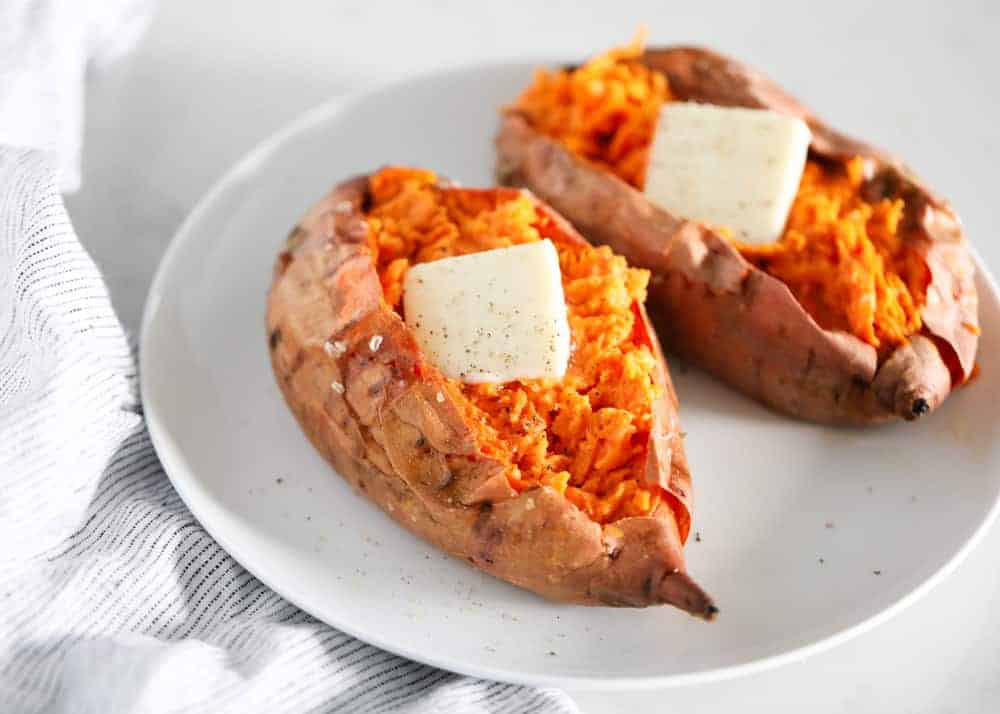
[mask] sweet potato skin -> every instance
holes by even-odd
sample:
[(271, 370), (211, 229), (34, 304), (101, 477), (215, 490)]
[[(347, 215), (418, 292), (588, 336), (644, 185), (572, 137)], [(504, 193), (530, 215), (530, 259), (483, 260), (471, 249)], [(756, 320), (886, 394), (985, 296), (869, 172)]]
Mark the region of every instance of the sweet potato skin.
[[(677, 416), (676, 399), (656, 340), (644, 311), (639, 311), (652, 349), (660, 358), (659, 378), (665, 395), (655, 407), (647, 475), (668, 492), (654, 515), (624, 519), (601, 527), (550, 487), (540, 487), (518, 494), (509, 485), (502, 464), (481, 453), (456, 401), (460, 397), (424, 358), (402, 319), (382, 301), (382, 287), (365, 244), (367, 228), (363, 218), (369, 180), (363, 175), (338, 185), (295, 227), (276, 263), (266, 317), (270, 356), (277, 383), (306, 436), (343, 477), (403, 526), (444, 550), (492, 574), (554, 600), (588, 604), (635, 606), (669, 603), (709, 620), (717, 611), (711, 600), (685, 572), (682, 545), (690, 525), (691, 487)], [(570, 240), (584, 241), (564, 220), (550, 215)], [(323, 346), (337, 343), (329, 355)], [(495, 189), (515, 195), (514, 189)]]
[(932, 277), (923, 314), (925, 329), (879, 364), (875, 349), (851, 335), (822, 329), (802, 307), (784, 284), (750, 264), (725, 240), (701, 224), (681, 219), (648, 202), (643, 194), (612, 175), (588, 165), (554, 141), (536, 132), (514, 111), (506, 112), (496, 139), (498, 177), (502, 183), (528, 187), (567, 218), (590, 240), (609, 245), (633, 264), (651, 269), (650, 303), (660, 314), (660, 334), (672, 350), (776, 410), (810, 421), (861, 425), (918, 417), (940, 406), (953, 387), (971, 376), (979, 337), (973, 266), (958, 219), (947, 204), (936, 197), (897, 160), (879, 150), (832, 130), (767, 78), (739, 62), (702, 48), (675, 47), (647, 51), (641, 61), (666, 75), (673, 95), (679, 99), (731, 106), (766, 108), (803, 118), (814, 133), (809, 155), (823, 160), (864, 156), (869, 176), (863, 189), (870, 198), (903, 197), (906, 204), (902, 237), (924, 257)]

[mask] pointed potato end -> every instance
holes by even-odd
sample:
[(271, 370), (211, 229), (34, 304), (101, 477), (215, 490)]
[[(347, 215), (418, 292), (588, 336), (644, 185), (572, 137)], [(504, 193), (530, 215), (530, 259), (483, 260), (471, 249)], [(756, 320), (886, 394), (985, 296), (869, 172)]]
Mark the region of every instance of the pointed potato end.
[(913, 386), (906, 385), (899, 389), (895, 397), (893, 408), (896, 415), (907, 421), (913, 421), (933, 411), (943, 400), (947, 393), (941, 394), (941, 391), (921, 384)]
[(872, 385), (876, 397), (887, 411), (905, 420), (912, 421), (934, 411), (944, 400), (951, 390), (953, 379), (952, 374), (937, 344), (923, 335), (917, 335), (907, 343), (897, 348), (879, 370)]
[(658, 602), (672, 605), (681, 609), (696, 617), (709, 621), (714, 620), (720, 611), (711, 598), (686, 572), (676, 572), (663, 578), (656, 594)]
[(909, 414), (909, 419), (914, 419), (927, 413), (931, 410), (929, 402), (924, 397), (916, 397), (910, 405)]

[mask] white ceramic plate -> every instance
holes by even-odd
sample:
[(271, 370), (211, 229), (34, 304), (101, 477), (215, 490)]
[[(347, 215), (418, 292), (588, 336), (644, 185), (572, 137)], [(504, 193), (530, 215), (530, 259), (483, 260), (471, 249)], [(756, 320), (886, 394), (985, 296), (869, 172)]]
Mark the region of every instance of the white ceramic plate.
[(254, 151), (219, 183), (181, 228), (157, 273), (147, 306), (141, 344), (142, 387), (150, 433), (174, 486), (202, 524), (244, 566), (276, 591), (323, 621), (387, 650), (459, 672), (504, 680), (581, 688), (658, 686), (728, 677), (803, 657), (857, 634), (899, 611), (953, 569), (993, 519), (1000, 490), (1000, 360), (1000, 305), (992, 282), (980, 272), (982, 376), (926, 421), (870, 430), (842, 430), (806, 425), (775, 415), (699, 373), (674, 366), (696, 495), (693, 536), (687, 547), (690, 570), (721, 606), (719, 621), (709, 625), (669, 608), (626, 610), (555, 605), (483, 574), (411, 537), (332, 472), (300, 433), (273, 381), (267, 357), (263, 312), (273, 259), (289, 229), (310, 205), (339, 179), (390, 162), (432, 167), (470, 186), (491, 184), (496, 108), (513, 97), (531, 76), (528, 65), (475, 68), (428, 76), (313, 111)]

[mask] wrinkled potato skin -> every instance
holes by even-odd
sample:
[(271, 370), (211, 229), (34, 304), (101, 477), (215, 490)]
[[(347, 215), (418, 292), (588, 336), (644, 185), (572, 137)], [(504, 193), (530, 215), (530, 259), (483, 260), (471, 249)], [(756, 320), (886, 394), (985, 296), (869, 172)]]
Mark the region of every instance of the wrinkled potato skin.
[(938, 407), (955, 386), (971, 376), (977, 347), (978, 318), (973, 266), (958, 217), (895, 158), (832, 130), (767, 78), (736, 61), (705, 49), (678, 47), (646, 51), (642, 62), (666, 75), (673, 95), (682, 100), (774, 110), (802, 118), (814, 133), (809, 155), (818, 159), (841, 159), (860, 155), (867, 159), (869, 176), (863, 188), (868, 198), (902, 197), (907, 204), (900, 235), (923, 255), (932, 275), (923, 315), (925, 330), (879, 363), (874, 348), (851, 335), (822, 329), (805, 311), (784, 284), (748, 263), (729, 243), (703, 225), (676, 217), (646, 201), (644, 195), (610, 174), (590, 166), (532, 128), (512, 110), (503, 117), (496, 141), (500, 182), (528, 188), (571, 221), (589, 240), (607, 244), (634, 264), (653, 271), (649, 302), (658, 312), (661, 337), (672, 350), (772, 408), (796, 417), (817, 422), (862, 425), (917, 417)]
[[(364, 245), (367, 228), (363, 218), (368, 182), (364, 175), (336, 186), (294, 229), (276, 263), (266, 318), (271, 361), (279, 388), (307, 437), (336, 470), (391, 517), (424, 539), (494, 575), (557, 601), (638, 607), (667, 602), (708, 620), (717, 612), (711, 600), (685, 573), (682, 545), (690, 525), (691, 487), (677, 416), (676, 399), (659, 348), (644, 311), (640, 314), (652, 348), (660, 357), (659, 378), (665, 395), (655, 407), (647, 475), (665, 488), (668, 494), (652, 517), (629, 518), (601, 527), (547, 486), (518, 494), (508, 484), (502, 465), (481, 453), (456, 401), (462, 398), (424, 358), (399, 315), (384, 303), (376, 269)], [(551, 216), (570, 240), (584, 241), (564, 220)], [(347, 348), (342, 354), (328, 355), (323, 347), (329, 339)], [(373, 336), (383, 338), (377, 349), (371, 350)], [(343, 394), (330, 387), (335, 382), (343, 386)], [(515, 196), (515, 189), (494, 189)]]

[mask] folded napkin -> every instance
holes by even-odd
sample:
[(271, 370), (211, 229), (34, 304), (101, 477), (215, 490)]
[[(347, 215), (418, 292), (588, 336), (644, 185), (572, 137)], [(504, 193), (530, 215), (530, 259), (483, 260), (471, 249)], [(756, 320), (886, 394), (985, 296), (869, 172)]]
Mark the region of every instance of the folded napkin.
[[(136, 3), (74, 0), (3, 0), (0, 4), (0, 275), (0, 708), (5, 714), (28, 712), (576, 712), (565, 693), (470, 679), (405, 660), (360, 642), (311, 618), (265, 587), (224, 552), (191, 516), (165, 477), (144, 426), (133, 351), (112, 309), (100, 274), (77, 240), (57, 188), (75, 184), (82, 70), (63, 72), (70, 60), (51, 61), (60, 27), (66, 31), (71, 56), (83, 63), (114, 34), (93, 29), (117, 27), (105, 6), (128, 10), (118, 18), (126, 27), (137, 26)], [(10, 148), (35, 143), (42, 149)]]

